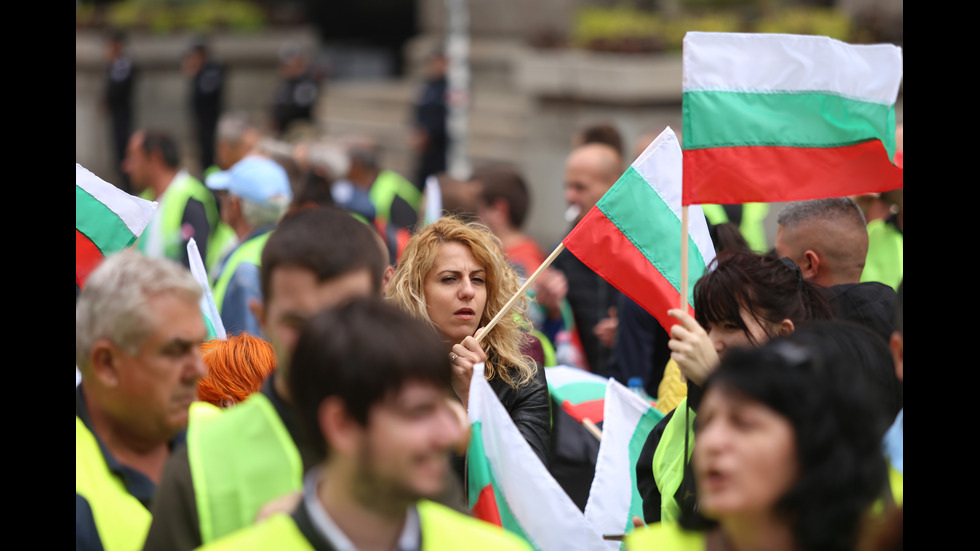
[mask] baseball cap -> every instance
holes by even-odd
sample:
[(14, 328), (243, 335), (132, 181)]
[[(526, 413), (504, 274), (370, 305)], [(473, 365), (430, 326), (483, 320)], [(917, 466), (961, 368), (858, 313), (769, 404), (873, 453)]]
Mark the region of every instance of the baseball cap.
[(270, 159), (258, 156), (248, 156), (234, 164), (229, 170), (211, 174), (206, 179), (206, 186), (213, 190), (226, 190), (233, 194), (258, 204), (267, 205), (275, 196), (282, 196), (287, 202), (292, 200), (292, 191), (288, 176), (282, 166)]

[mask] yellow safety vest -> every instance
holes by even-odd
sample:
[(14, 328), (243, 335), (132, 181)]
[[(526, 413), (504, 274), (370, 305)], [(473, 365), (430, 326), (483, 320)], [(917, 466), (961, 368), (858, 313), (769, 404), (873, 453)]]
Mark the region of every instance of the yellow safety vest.
[(672, 522), (659, 522), (637, 529), (625, 537), (626, 550), (631, 551), (703, 551), (705, 547), (705, 539), (703, 533), (684, 530)]
[(262, 393), (254, 393), (245, 401), (217, 415), (192, 411), (187, 433), (187, 453), (192, 476), (202, 542), (207, 543), (252, 523), (261, 507), (272, 500), (288, 493), (301, 490), (303, 470), (302, 461), (297, 447), (271, 402)]
[[(678, 521), (680, 514), (680, 506), (673, 497), (683, 481), (684, 469), (692, 454), (694, 444), (693, 423), (695, 416), (692, 409), (685, 431), (685, 413), (687, 409), (687, 398), (684, 398), (674, 411), (673, 415), (667, 424), (655, 451), (652, 463), (652, 467), (654, 478), (661, 495), (661, 521)], [(689, 442), (686, 459), (684, 457), (684, 450), (685, 432), (689, 435)]]
[(76, 493), (87, 500), (91, 508), (97, 530), (104, 549), (108, 551), (138, 550), (142, 548), (151, 522), (151, 514), (143, 504), (129, 493), (123, 481), (110, 471), (95, 436), (76, 414)]
[[(487, 522), (462, 514), (444, 506), (422, 499), (417, 505), (420, 520), (422, 539), (421, 551), (454, 551), (460, 549), (471, 551), (507, 551), (512, 550), (531, 551), (531, 546), (521, 538)], [(261, 522), (203, 547), (201, 551), (256, 550), (274, 549), (286, 551), (312, 551), (313, 547), (300, 531), (291, 517), (283, 513), (278, 513)]]

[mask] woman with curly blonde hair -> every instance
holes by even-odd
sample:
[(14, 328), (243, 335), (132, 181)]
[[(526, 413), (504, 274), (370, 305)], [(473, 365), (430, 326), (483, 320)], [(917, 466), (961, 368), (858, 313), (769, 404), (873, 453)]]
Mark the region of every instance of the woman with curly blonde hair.
[(453, 366), (453, 389), (464, 407), (468, 406), (469, 385), (475, 364), (483, 362), (485, 376), (527, 441), (544, 463), (550, 431), (550, 408), (544, 368), (521, 351), (531, 337), (525, 329), (531, 325), (525, 316), (529, 301), (525, 296), (514, 302), (509, 311), (478, 341), (479, 333), (507, 304), (520, 288), (518, 277), (507, 261), (499, 241), (487, 227), (479, 223), (446, 216), (420, 229), (408, 242), (386, 290), (386, 296), (400, 307), (432, 325), (442, 337)]

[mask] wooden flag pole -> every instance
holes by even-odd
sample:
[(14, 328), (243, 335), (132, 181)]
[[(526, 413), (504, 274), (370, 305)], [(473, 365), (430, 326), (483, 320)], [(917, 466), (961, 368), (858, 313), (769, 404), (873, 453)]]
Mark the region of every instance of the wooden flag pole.
[(582, 423), (585, 428), (596, 438), (601, 441), (602, 432), (593, 421), (589, 418), (583, 418)]
[(683, 311), (687, 312), (688, 272), (688, 242), (689, 206), (683, 204), (682, 208), (681, 257), (681, 278), (680, 301), (680, 307)]
[(539, 276), (557, 257), (564, 249), (564, 244), (560, 242), (554, 250), (525, 282), (515, 294), (494, 317), (476, 339), (479, 343), (499, 321), (511, 308), (518, 299), (525, 294), (527, 290)]

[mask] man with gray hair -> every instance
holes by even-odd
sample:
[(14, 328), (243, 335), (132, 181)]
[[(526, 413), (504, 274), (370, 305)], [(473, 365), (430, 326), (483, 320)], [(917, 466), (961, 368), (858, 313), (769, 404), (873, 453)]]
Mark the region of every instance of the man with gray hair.
[(203, 291), (189, 271), (171, 260), (147, 257), (131, 248), (107, 257), (90, 275), (76, 303), (76, 362), (82, 377), (76, 389), (76, 549), (141, 548), (150, 525), (152, 500), (173, 446), (183, 441), (191, 405), (197, 398), (197, 382), (207, 373), (199, 348), (207, 334), (199, 303)]
[(803, 278), (830, 288), (834, 296), (834, 306), (839, 317), (865, 325), (878, 333), (887, 341), (892, 333), (891, 313), (895, 304), (895, 292), (888, 286), (874, 282), (860, 282), (868, 251), (868, 234), (863, 213), (858, 205), (849, 197), (839, 197), (792, 202), (782, 209), (777, 217), (778, 227), (774, 248), (777, 256), (789, 258), (799, 267)]
[(292, 199), (292, 190), (287, 173), (277, 162), (259, 155), (249, 155), (237, 162), (229, 170), (209, 175), (206, 185), (222, 198), (221, 219), (235, 231), (240, 244), (230, 252), (220, 264), (214, 276), (214, 298), (226, 330), (230, 335), (244, 331), (254, 335), (261, 335), (259, 323), (251, 311), (250, 302), (262, 302), (259, 272), (262, 250), (276, 224), (286, 211)]

